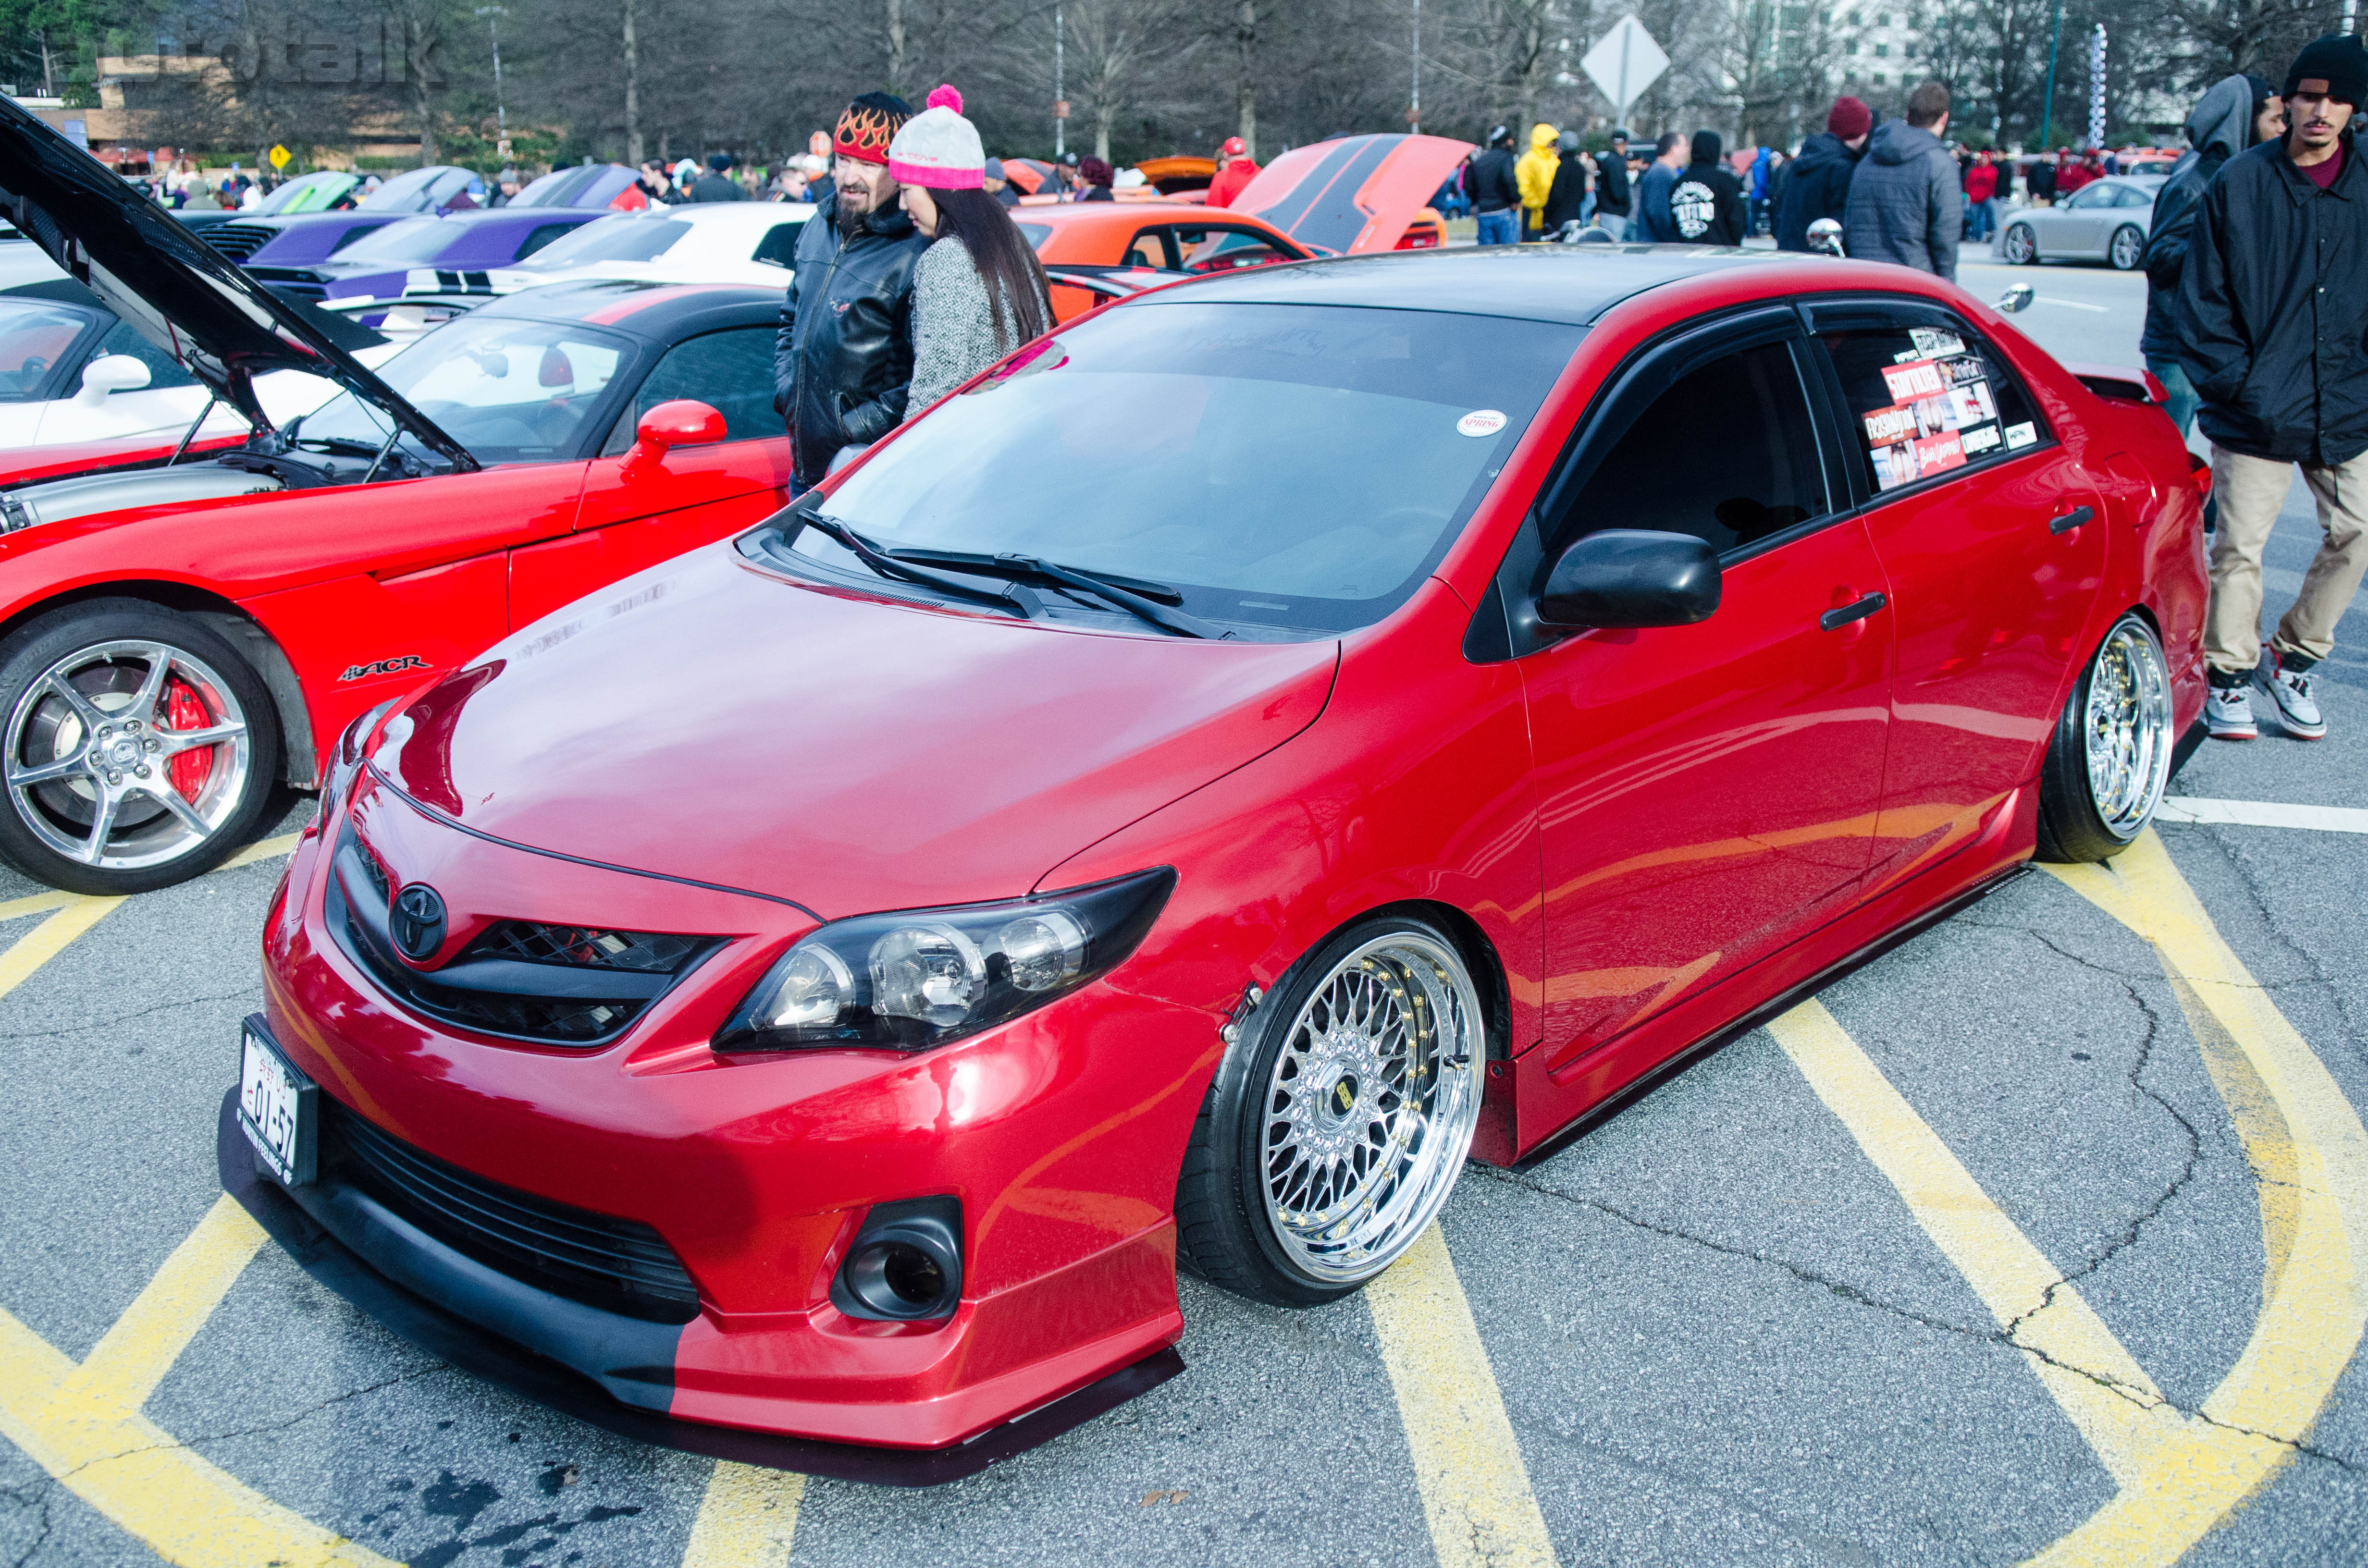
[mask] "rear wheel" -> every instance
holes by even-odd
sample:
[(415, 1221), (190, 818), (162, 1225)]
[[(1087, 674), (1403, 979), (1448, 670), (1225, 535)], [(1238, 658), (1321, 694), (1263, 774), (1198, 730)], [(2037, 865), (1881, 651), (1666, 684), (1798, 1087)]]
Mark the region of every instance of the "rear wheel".
[(2039, 858), (2056, 862), (2099, 862), (2120, 853), (2145, 829), (2163, 797), (2170, 775), (2176, 744), (2169, 676), (2158, 639), (2149, 622), (2133, 611), (2116, 623), (2076, 684), (2051, 740), (2040, 782)]
[(2037, 254), (2035, 236), (2032, 229), (2026, 224), (2015, 223), (2008, 229), (2001, 242), (2000, 253), (2004, 260), (2012, 265), (2025, 265), (2033, 261)]
[(1286, 1306), (1311, 1306), (1354, 1292), (1408, 1249), (1442, 1208), (1467, 1155), (1479, 1114), (1486, 1024), (1477, 992), (1457, 944), (1435, 925), (1409, 915), (1382, 915), (1354, 923), (1302, 960), (1258, 1007), (1229, 1048), (1205, 1099), (1178, 1181), (1179, 1261), (1213, 1283), (1256, 1300)]
[(2146, 238), (2135, 226), (2125, 226), (2116, 231), (2109, 247), (2109, 260), (2114, 268), (2124, 271), (2134, 270), (2141, 264)]
[(0, 855), (35, 879), (69, 892), (121, 895), (165, 886), (210, 869), (250, 836), (265, 808), (279, 762), (278, 736), (264, 683), (227, 642), (189, 618), (135, 599), (104, 599), (71, 606), (36, 619), (0, 641), (0, 771), (5, 771), (6, 810), (0, 810)]

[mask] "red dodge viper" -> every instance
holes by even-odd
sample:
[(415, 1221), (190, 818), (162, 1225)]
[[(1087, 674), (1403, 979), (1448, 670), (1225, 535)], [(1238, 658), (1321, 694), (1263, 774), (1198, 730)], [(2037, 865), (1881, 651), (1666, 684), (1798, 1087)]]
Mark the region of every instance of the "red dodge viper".
[(1376, 1277), (1432, 1221), (1469, 1155), (1503, 1165), (1534, 1154), (1593, 1108), (2032, 859), (2111, 858), (2146, 826), (2203, 706), (2201, 504), (2180, 438), (2140, 380), (2086, 384), (1953, 286), (1897, 267), (1670, 246), (1424, 251), (1240, 270), (1125, 300), (1027, 347), (764, 525), (617, 584), (349, 729), (264, 933), (266, 989), (224, 1115), (225, 1175), (322, 1256), (594, 1384), (645, 1418), (940, 1453), (1166, 1358), (1181, 1333), (1175, 1269), (1286, 1306), (1333, 1301)]
[[(597, 283), (537, 290), (488, 306), (370, 370), (84, 153), (11, 103), (0, 100), (0, 210), (115, 312), (245, 415), (255, 432), (239, 447), (0, 453), (0, 857), (50, 884), (85, 892), (126, 893), (174, 882), (214, 865), (256, 831), (274, 782), (313, 787), (317, 738), (336, 736), (355, 716), (577, 597), (687, 549), (746, 528), (780, 506), (789, 472), (788, 444), (769, 403), (777, 290)], [(313, 413), (275, 429), (253, 392), (255, 377), (291, 367), (332, 378), (346, 390)]]

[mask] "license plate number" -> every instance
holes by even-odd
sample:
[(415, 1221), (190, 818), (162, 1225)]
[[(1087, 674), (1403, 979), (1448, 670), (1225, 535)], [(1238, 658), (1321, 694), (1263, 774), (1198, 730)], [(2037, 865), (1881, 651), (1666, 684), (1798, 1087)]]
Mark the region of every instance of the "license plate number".
[(315, 1143), (318, 1121), (317, 1085), (287, 1060), (269, 1038), (260, 1017), (249, 1017), (243, 1027), (241, 1074), (238, 1106), (240, 1126), (271, 1176), (290, 1187), (310, 1184), (315, 1176)]

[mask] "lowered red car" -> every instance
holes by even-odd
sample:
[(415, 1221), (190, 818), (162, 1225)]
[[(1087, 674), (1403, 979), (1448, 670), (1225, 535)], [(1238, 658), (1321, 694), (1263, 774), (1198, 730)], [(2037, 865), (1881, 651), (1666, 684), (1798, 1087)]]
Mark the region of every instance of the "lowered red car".
[[(0, 857), (46, 883), (88, 893), (142, 892), (204, 871), (254, 834), (277, 780), (309, 790), (318, 778), (317, 745), (361, 713), (585, 593), (684, 550), (745, 528), (780, 506), (789, 476), (788, 445), (769, 402), (778, 290), (600, 283), (551, 287), (492, 304), (370, 369), (73, 145), (10, 103), (0, 103), (0, 202), (18, 229), (254, 427), (243, 444), (0, 453)], [(254, 392), (256, 377), (286, 368), (329, 377), (346, 390), (312, 413), (276, 428)]]
[(1468, 1155), (1511, 1164), (1622, 1090), (2042, 855), (2110, 858), (2146, 824), (2203, 701), (2200, 506), (2179, 437), (2139, 386), (2100, 397), (1964, 292), (1901, 268), (1656, 247), (1417, 252), (1237, 271), (1121, 301), (1027, 348), (763, 526), (622, 582), (352, 728), (264, 931), (266, 993), (227, 1111), (276, 1179), (253, 1199), (422, 1300), (595, 1381), (620, 1404), (685, 1423), (944, 1451), (1174, 1346), (1178, 1265), (1262, 1301), (1311, 1305), (1358, 1290), (1404, 1252), (1439, 1211)]

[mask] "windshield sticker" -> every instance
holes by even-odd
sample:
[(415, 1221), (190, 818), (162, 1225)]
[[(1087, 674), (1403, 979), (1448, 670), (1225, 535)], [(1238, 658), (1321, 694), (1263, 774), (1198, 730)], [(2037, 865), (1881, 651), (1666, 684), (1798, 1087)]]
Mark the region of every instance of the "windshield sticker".
[(2005, 433), (2006, 445), (2009, 450), (2015, 450), (2036, 444), (2038, 438), (2033, 422), (2026, 421), (2007, 427)]
[(1963, 354), (1964, 350), (1963, 340), (1954, 333), (1940, 329), (1910, 328), (1909, 335), (1919, 353), (1927, 358)]
[(1885, 368), (1882, 372), (1894, 402), (1903, 403), (1941, 393), (1945, 390), (1938, 366), (1929, 359), (1919, 359)]
[(1507, 425), (1507, 415), (1502, 412), (1491, 409), (1482, 409), (1466, 414), (1456, 424), (1457, 433), (1469, 437), (1481, 437), (1495, 435)]
[(1962, 432), (1961, 443), (1968, 457), (1988, 452), (1998, 448), (2001, 440), (2000, 433), (1995, 425)]

